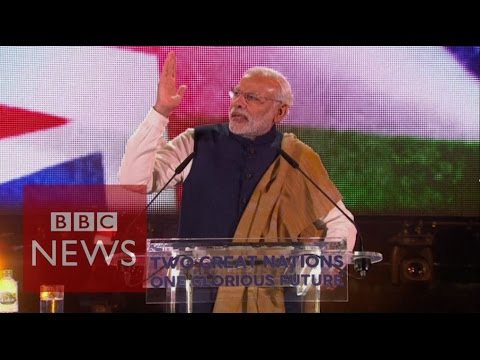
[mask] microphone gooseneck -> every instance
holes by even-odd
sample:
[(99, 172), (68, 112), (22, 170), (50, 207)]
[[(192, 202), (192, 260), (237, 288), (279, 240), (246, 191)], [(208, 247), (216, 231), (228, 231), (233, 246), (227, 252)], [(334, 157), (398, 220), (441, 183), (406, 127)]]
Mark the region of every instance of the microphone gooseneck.
[(190, 154), (175, 168), (174, 173), (170, 178), (164, 185), (150, 201), (141, 212), (138, 213), (136, 217), (132, 220), (126, 229), (126, 234), (128, 234), (128, 230), (129, 232), (131, 226), (133, 225), (140, 215), (146, 211), (156, 199), (165, 189), (175, 177), (176, 176), (181, 173), (184, 169), (190, 162), (195, 156), (196, 154), (197, 153), (193, 152)]
[(146, 206), (142, 211), (146, 211), (155, 200), (165, 189), (175, 177), (176, 176), (181, 173), (194, 157), (196, 153), (194, 152), (193, 152), (186, 157), (176, 168), (174, 171), (174, 173), (170, 178), (164, 185), (151, 200)]
[(360, 232), (358, 227), (354, 220), (340, 208), (330, 196), (303, 171), (298, 162), (282, 149), (279, 147), (277, 147), (279, 153), (293, 168), (297, 170), (317, 189), (348, 219), (348, 221), (352, 223), (356, 229), (358, 234), (360, 250), (357, 254), (357, 258), (355, 258), (354, 263), (354, 269), (359, 273), (361, 277), (365, 277), (368, 270), (369, 270), (371, 261), (369, 257), (361, 255), (365, 252), (364, 247), (363, 237)]
[[(187, 156), (184, 161), (177, 166), (174, 172), (175, 172), (175, 175), (177, 175), (181, 173), (184, 169), (190, 162), (194, 157), (196, 154), (197, 153), (193, 152)], [(173, 179), (173, 177), (169, 180)]]

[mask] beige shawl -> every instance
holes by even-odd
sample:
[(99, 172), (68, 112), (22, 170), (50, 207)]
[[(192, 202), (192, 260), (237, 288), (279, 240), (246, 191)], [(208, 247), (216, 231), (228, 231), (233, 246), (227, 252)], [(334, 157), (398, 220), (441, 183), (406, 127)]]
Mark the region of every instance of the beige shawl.
[[(315, 236), (325, 236), (324, 230), (318, 229), (314, 224), (315, 220), (324, 218), (333, 206), (299, 171), (291, 167), (280, 155), (268, 169), (256, 187), (237, 227), (234, 242), (263, 238), (267, 242)], [(285, 312), (282, 288), (232, 287), (220, 287), (217, 295), (214, 312)], [(285, 134), (282, 143), (282, 149), (298, 162), (303, 171), (307, 173), (336, 203), (341, 199), (341, 195), (329, 178), (319, 156), (308, 146), (299, 140), (292, 134)]]

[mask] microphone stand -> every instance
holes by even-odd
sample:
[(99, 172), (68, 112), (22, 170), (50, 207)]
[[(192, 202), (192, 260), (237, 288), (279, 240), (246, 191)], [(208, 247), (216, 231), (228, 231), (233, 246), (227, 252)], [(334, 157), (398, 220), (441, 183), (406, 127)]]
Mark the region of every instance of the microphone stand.
[(361, 277), (365, 277), (367, 272), (370, 268), (371, 262), (370, 256), (365, 252), (363, 238), (359, 229), (357, 225), (352, 218), (346, 214), (324, 190), (310, 178), (310, 176), (304, 172), (297, 161), (295, 160), (281, 148), (277, 148), (280, 154), (293, 168), (297, 170), (317, 189), (350, 221), (356, 228), (359, 240), (360, 250), (353, 253), (354, 259), (353, 261), (354, 265), (354, 269), (359, 273)]
[[(174, 173), (169, 179), (145, 207), (142, 211), (138, 213), (136, 217), (130, 222), (126, 229), (125, 234), (128, 234), (128, 232), (140, 215), (147, 211), (147, 210), (156, 199), (167, 187), (171, 183), (175, 177), (180, 174), (195, 156), (197, 153), (193, 152), (175, 168)], [(134, 284), (130, 284), (131, 276), (131, 272), (124, 271), (124, 276), (127, 286), (135, 287), (142, 284), (143, 282), (147, 281), (162, 269), (162, 267), (152, 274), (146, 279), (142, 279), (142, 281), (138, 283)], [(187, 292), (189, 295), (189, 304), (188, 308), (189, 312), (192, 312), (192, 308), (191, 303), (193, 299), (193, 289), (190, 283), (187, 283)], [(176, 292), (175, 288), (171, 294), (170, 309), (171, 313), (176, 311), (173, 311), (175, 307)]]

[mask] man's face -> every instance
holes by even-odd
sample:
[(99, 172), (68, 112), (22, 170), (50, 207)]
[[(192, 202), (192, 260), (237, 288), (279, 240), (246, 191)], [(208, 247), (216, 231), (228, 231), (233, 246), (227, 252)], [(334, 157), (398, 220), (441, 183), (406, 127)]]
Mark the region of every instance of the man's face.
[(229, 113), (229, 128), (232, 133), (252, 139), (266, 133), (270, 130), (274, 123), (279, 122), (282, 118), (279, 114), (279, 109), (282, 105), (281, 102), (273, 100), (278, 98), (280, 91), (279, 85), (273, 80), (258, 75), (254, 76), (243, 77), (238, 86), (233, 89), (234, 95), (231, 101)]

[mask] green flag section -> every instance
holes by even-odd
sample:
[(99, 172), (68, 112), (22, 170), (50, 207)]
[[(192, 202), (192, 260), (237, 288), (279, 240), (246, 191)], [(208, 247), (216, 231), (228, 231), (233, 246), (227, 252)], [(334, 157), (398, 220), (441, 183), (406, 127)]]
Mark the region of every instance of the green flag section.
[(343, 195), (345, 204), (357, 215), (398, 215), (447, 216), (480, 216), (480, 141), (469, 142), (454, 140), (439, 140), (397, 136), (391, 137), (379, 135), (293, 127), (279, 126), (280, 131), (291, 132), (318, 152), (332, 179)]

